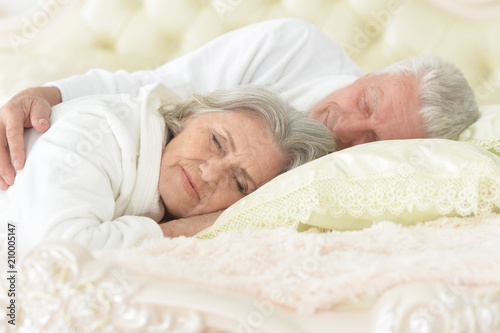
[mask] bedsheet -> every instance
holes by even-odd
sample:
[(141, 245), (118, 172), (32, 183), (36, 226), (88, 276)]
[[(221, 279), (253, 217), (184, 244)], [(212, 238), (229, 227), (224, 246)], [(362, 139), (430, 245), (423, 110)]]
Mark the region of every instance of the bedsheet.
[[(17, 327), (43, 332), (326, 332), (337, 326), (341, 332), (500, 332), (500, 253), (497, 246), (500, 235), (500, 215), (494, 214), (482, 218), (444, 218), (410, 227), (384, 221), (360, 231), (319, 233), (312, 230), (302, 233), (289, 229), (282, 229), (227, 233), (210, 240), (180, 238), (149, 241), (127, 251), (104, 251), (91, 253), (72, 243), (60, 242), (42, 244), (23, 261), (16, 276), (18, 294)], [(9, 304), (9, 294), (2, 291), (0, 301), (4, 310)], [(2, 288), (9, 290), (9, 280), (2, 279)], [(14, 332), (13, 326), (6, 325), (7, 332)]]
[[(254, 233), (236, 232), (212, 239), (180, 239), (146, 243), (125, 253), (104, 252), (91, 253), (71, 243), (42, 244), (22, 263), (10, 261), (8, 242), (0, 257), (0, 268), (4, 274), (0, 282), (0, 332), (357, 332), (500, 332), (500, 303), (498, 237), (499, 214), (486, 216), (449, 217), (406, 228), (384, 220), (364, 230), (296, 233), (290, 230), (261, 230)], [(172, 1), (168, 0), (127, 1), (121, 0), (40, 0), (21, 15), (7, 15), (5, 2), (0, 5), (0, 105), (22, 89), (87, 71), (92, 68), (136, 70), (151, 69), (192, 50), (225, 32), (259, 21), (281, 17), (296, 17), (313, 23), (334, 39), (367, 73), (409, 56), (424, 53), (436, 54), (457, 64), (465, 73), (481, 106), (500, 104), (500, 84), (499, 1), (407, 0), (281, 0), (277, 1), (257, 0)], [(485, 136), (474, 143), (498, 155), (498, 141)], [(460, 138), (467, 141), (488, 132), (480, 125)]]

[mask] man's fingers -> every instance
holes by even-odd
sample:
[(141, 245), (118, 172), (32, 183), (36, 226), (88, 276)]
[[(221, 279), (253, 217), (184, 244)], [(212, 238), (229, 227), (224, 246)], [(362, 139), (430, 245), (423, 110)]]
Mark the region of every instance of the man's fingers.
[(49, 118), (32, 118), (32, 123), (34, 128), (39, 132), (43, 133), (47, 131), (50, 127), (50, 124), (48, 120), (47, 119)]
[(49, 122), (51, 111), (51, 106), (61, 102), (60, 91), (56, 88), (37, 87), (24, 90), (9, 100), (4, 106), (0, 107), (0, 188), (2, 189), (12, 184), (15, 177), (15, 173), (14, 168), (18, 170), (23, 168), (26, 160), (26, 156), (24, 144), (24, 128), (34, 127), (38, 131), (42, 133), (48, 130), (50, 126)]
[[(21, 114), (18, 113), (14, 116), (8, 119), (7, 120), (6, 128), (5, 132), (10, 153), (10, 157), (12, 161), (12, 163), (16, 170), (20, 170), (24, 167), (25, 159), (26, 158), (24, 144), (24, 129), (23, 125), (24, 121)], [(4, 150), (8, 159), (8, 154), (3, 144), (2, 146), (3, 151), (0, 151), (0, 154), (4, 154)], [(3, 163), (3, 157), (2, 160)]]
[(14, 184), (15, 172), (10, 162), (10, 159), (7, 151), (5, 147), (1, 146), (0, 149), (0, 189), (2, 190), (6, 190), (10, 185)]
[(51, 108), (49, 104), (45, 101), (35, 100), (31, 107), (30, 120), (32, 126), (39, 132), (43, 133), (49, 129), (50, 125), (49, 121), (51, 113)]
[(6, 184), (1, 178), (0, 176), (0, 190), (4, 191), (8, 189), (8, 185), (6, 185)]

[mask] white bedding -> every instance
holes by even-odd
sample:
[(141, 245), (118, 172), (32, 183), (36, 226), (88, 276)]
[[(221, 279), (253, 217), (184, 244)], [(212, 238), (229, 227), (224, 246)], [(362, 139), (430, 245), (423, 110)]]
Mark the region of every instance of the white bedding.
[[(171, 332), (239, 332), (246, 326), (257, 332), (324, 332), (325, 327), (342, 327), (344, 332), (500, 332), (499, 308), (500, 304), (500, 253), (497, 248), (500, 235), (500, 214), (481, 218), (444, 218), (406, 228), (390, 222), (380, 222), (370, 228), (358, 231), (319, 233), (311, 232), (301, 233), (288, 229), (262, 230), (250, 232), (231, 232), (209, 240), (179, 238), (148, 241), (131, 250), (98, 252), (92, 255), (73, 244), (43, 244), (24, 261), (19, 282), (20, 327), (52, 328), (59, 332), (72, 326), (76, 332), (90, 331), (98, 326), (99, 332), (130, 332), (133, 325), (139, 333), (155, 327), (166, 318), (164, 313), (175, 314)], [(250, 318), (260, 313), (262, 324), (255, 326)], [(180, 330), (180, 321), (191, 325), (191, 329)]]
[[(234, 232), (211, 240), (177, 239), (147, 243), (126, 253), (110, 252), (92, 254), (73, 244), (62, 243), (40, 245), (17, 270), (17, 326), (7, 325), (8, 279), (0, 278), (0, 332), (276, 332), (280, 333), (367, 332), (500, 332), (500, 281), (499, 238), (500, 214), (487, 217), (447, 218), (411, 227), (402, 227), (385, 221), (365, 230), (321, 234), (261, 229), (253, 234)], [(0, 104), (22, 89), (87, 71), (92, 68), (136, 70), (151, 69), (196, 48), (227, 31), (270, 18), (295, 17), (314, 23), (340, 44), (366, 73), (411, 55), (433, 53), (453, 61), (463, 70), (482, 106), (500, 103), (500, 82), (498, 1), (404, 0), (400, 1), (340, 0), (310, 1), (292, 0), (138, 1), (58, 0), (38, 3), (52, 5), (50, 12), (36, 8), (27, 15), (0, 21)], [(485, 130), (484, 124), (472, 128), (460, 137), (499, 155), (499, 139), (489, 140), (498, 130), (497, 122), (484, 118), (494, 132)], [(0, 269), (6, 273), (8, 262), (1, 253)], [(275, 297), (280, 292), (288, 297)]]
[(95, 257), (104, 258), (138, 273), (168, 281), (186, 282), (236, 291), (270, 300), (300, 313), (309, 313), (332, 310), (336, 306), (347, 302), (351, 304), (359, 298), (379, 296), (388, 289), (402, 283), (411, 282), (441, 282), (453, 285), (500, 285), (500, 253), (498, 243), (500, 236), (500, 214), (482, 218), (445, 218), (411, 227), (405, 227), (389, 222), (380, 222), (370, 228), (359, 231), (319, 233), (310, 232), (300, 233), (290, 229), (264, 230), (249, 232), (231, 232), (210, 240), (202, 240), (181, 238), (147, 242), (132, 250), (98, 253)]

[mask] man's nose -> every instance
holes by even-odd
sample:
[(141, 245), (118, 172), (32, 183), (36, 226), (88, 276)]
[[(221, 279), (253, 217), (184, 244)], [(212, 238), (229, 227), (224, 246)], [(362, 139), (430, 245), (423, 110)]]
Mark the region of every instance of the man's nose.
[(360, 144), (369, 142), (367, 132), (366, 124), (360, 120), (349, 119), (342, 121), (337, 122), (337, 123), (333, 130), (334, 135), (336, 138), (336, 150), (339, 150), (351, 147)]
[(200, 164), (199, 169), (200, 167), (200, 177), (202, 180), (204, 182), (211, 185), (216, 184), (223, 178), (229, 174), (228, 170), (231, 168), (231, 162), (227, 159), (210, 159)]

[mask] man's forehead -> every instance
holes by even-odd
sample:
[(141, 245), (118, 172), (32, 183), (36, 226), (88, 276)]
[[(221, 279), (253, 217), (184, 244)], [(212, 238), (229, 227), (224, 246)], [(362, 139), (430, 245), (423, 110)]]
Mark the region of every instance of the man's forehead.
[(409, 74), (381, 74), (369, 85), (379, 92), (375, 97), (380, 99), (378, 100), (379, 113), (383, 114), (385, 122), (387, 126), (384, 134), (383, 139), (396, 139), (423, 138), (427, 137), (423, 120), (420, 113), (422, 107), (421, 100), (419, 96), (418, 81), (415, 77)]

